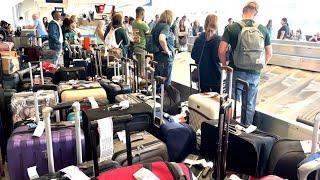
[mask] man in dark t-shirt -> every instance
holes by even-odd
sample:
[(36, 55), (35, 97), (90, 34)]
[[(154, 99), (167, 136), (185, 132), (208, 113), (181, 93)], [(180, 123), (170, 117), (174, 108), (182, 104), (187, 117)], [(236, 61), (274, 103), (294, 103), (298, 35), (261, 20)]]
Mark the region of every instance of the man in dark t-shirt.
[[(233, 62), (234, 57), (230, 58), (229, 66), (234, 69), (233, 77), (232, 92), (232, 97), (235, 98), (235, 83), (238, 78), (246, 81), (249, 83), (248, 98), (246, 104), (247, 102), (246, 120), (241, 120), (247, 125), (252, 124), (255, 111), (257, 93), (258, 91), (258, 87), (260, 79), (260, 71), (254, 70), (247, 70), (236, 67)], [(228, 70), (227, 65), (226, 58), (227, 54), (226, 54), (229, 43), (231, 46), (231, 55), (232, 55), (237, 45), (239, 33), (240, 33), (242, 29), (239, 23), (233, 23), (226, 28), (222, 37), (222, 40), (219, 47), (219, 57), (221, 62), (224, 69)], [(258, 11), (258, 4), (254, 1), (249, 1), (243, 9), (243, 17), (242, 21), (249, 27), (253, 27), (254, 22), (255, 24), (254, 18)], [(270, 41), (270, 36), (266, 27), (260, 24), (258, 28), (263, 35), (265, 40), (264, 42), (265, 46), (265, 59), (266, 65), (271, 58), (272, 54), (272, 49)], [(241, 96), (241, 92), (237, 90), (238, 96), (238, 102)]]

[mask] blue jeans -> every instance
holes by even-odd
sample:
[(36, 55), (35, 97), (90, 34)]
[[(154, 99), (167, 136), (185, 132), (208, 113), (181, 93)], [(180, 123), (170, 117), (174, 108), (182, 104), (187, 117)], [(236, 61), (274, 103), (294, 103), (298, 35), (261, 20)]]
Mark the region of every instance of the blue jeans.
[[(252, 124), (255, 112), (256, 102), (257, 95), (258, 91), (258, 87), (260, 80), (260, 75), (258, 74), (254, 74), (241, 71), (234, 71), (233, 77), (232, 92), (232, 98), (235, 99), (235, 85), (236, 79), (241, 79), (247, 81), (249, 84), (248, 97), (247, 101), (246, 120), (241, 120), (245, 122), (245, 125), (249, 125)], [(238, 90), (237, 93), (237, 101), (241, 101), (241, 90)], [(244, 88), (240, 86), (239, 89), (243, 89)]]
[(156, 66), (155, 72), (155, 76), (159, 76), (166, 77), (166, 79), (165, 84), (166, 84), (170, 85), (171, 83), (172, 69), (173, 63), (171, 62), (158, 62), (158, 64)]

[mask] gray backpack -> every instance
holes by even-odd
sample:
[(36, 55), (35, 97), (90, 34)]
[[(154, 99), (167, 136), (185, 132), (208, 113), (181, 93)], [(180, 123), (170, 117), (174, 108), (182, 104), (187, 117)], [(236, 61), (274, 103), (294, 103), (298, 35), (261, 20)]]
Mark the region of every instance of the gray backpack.
[(239, 68), (241, 69), (252, 70), (259, 70), (263, 68), (265, 64), (265, 39), (263, 35), (259, 29), (258, 28), (259, 24), (254, 22), (252, 27), (247, 27), (245, 23), (241, 21), (237, 23), (243, 28), (238, 36), (238, 40), (236, 48), (234, 51), (233, 57), (234, 65)]

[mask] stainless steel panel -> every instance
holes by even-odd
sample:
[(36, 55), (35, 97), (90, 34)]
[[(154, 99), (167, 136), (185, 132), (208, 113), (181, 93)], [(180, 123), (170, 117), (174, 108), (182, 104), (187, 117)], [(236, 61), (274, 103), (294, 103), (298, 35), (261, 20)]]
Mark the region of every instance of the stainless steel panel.
[(273, 53), (276, 54), (286, 55), (302, 57), (315, 58), (320, 58), (320, 47), (309, 46), (295, 45), (277, 44), (272, 44), (273, 49)]
[(271, 59), (269, 63), (270, 64), (275, 65), (282, 66), (299, 69), (305, 70), (312, 71), (320, 72), (320, 59), (312, 58), (301, 57), (284, 55), (274, 54)]

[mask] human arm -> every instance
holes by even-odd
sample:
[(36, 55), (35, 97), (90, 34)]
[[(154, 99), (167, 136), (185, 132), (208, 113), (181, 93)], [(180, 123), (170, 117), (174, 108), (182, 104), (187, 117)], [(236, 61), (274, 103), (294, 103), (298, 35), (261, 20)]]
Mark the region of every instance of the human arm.
[(280, 34), (279, 40), (280, 38), (281, 40), (284, 39), (285, 33), (285, 31), (281, 31)]
[(223, 66), (227, 66), (227, 55), (228, 43), (225, 41), (221, 41), (219, 46), (218, 53), (219, 58), (222, 65)]
[(266, 64), (268, 64), (272, 56), (272, 47), (273, 46), (269, 45), (265, 47), (265, 60)]
[(171, 53), (169, 49), (167, 44), (167, 40), (166, 40), (169, 35), (170, 31), (170, 27), (169, 26), (165, 26), (161, 32), (160, 33), (159, 38), (159, 42), (162, 49), (164, 53), (170, 55)]

